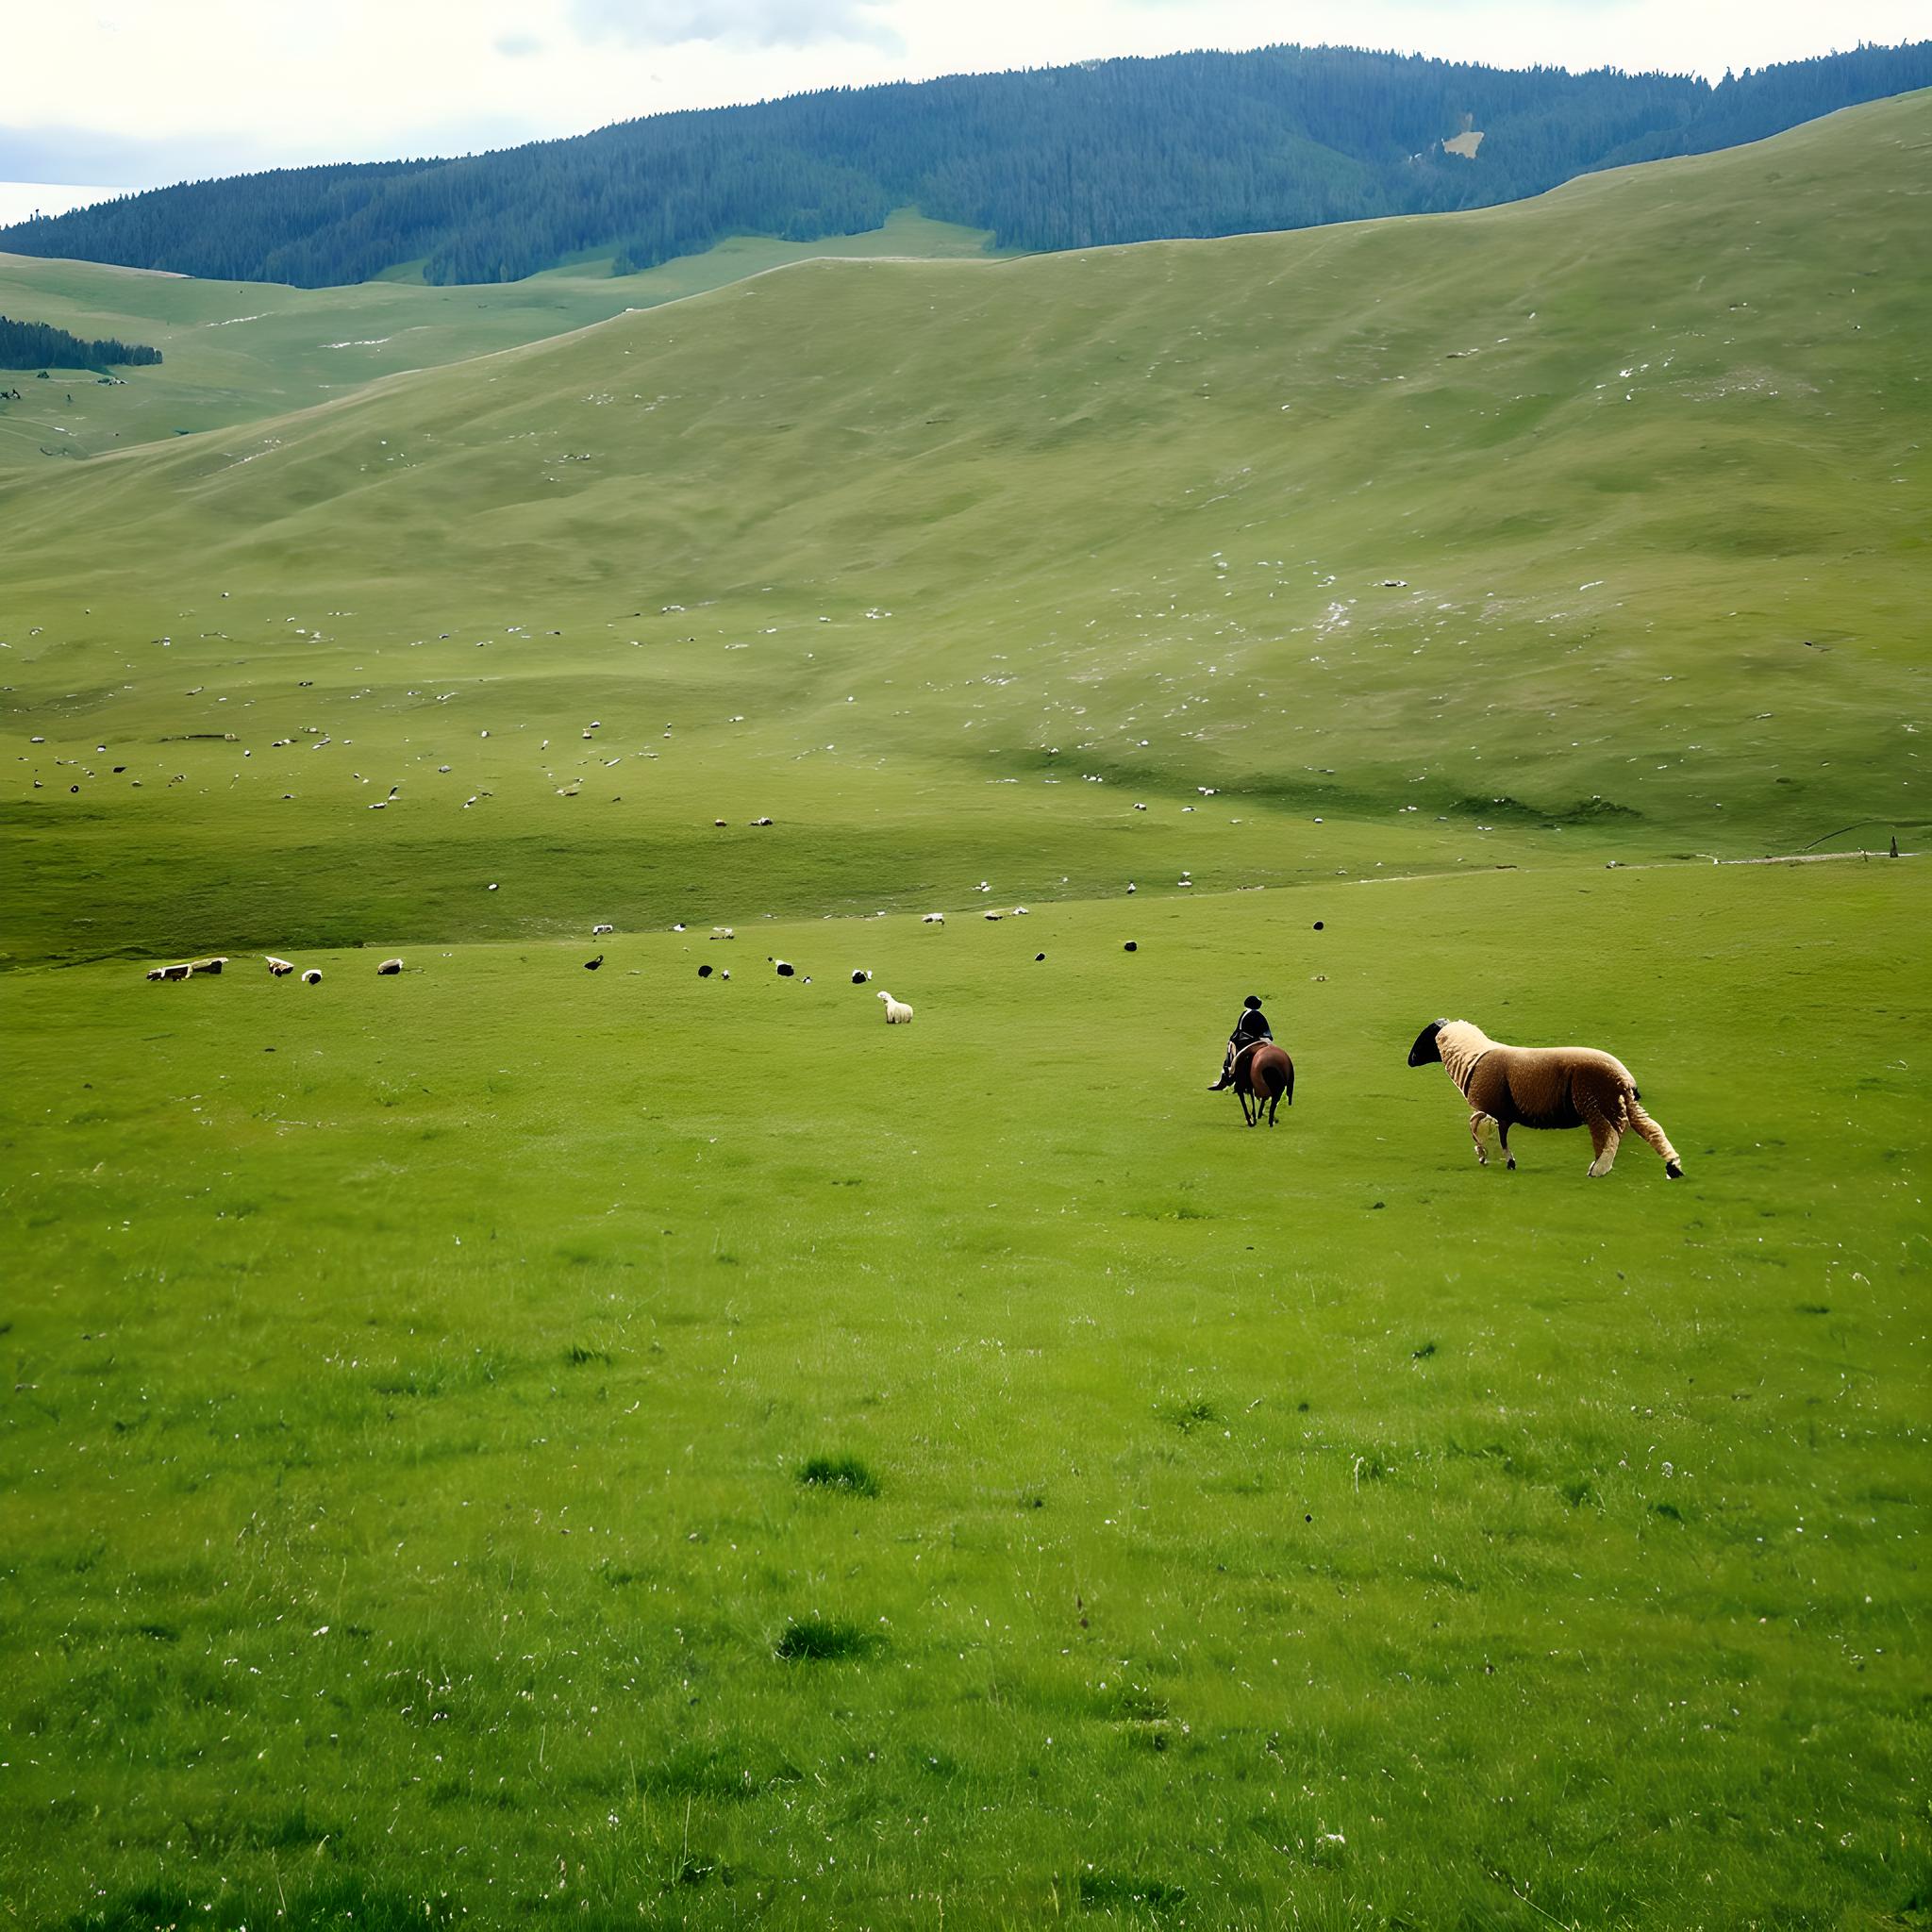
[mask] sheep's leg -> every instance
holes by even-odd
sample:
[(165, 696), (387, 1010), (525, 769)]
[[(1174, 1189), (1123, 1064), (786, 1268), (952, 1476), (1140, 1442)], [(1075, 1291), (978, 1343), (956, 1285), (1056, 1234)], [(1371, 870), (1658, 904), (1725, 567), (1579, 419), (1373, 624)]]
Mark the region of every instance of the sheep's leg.
[(1479, 1164), (1487, 1165), (1489, 1158), (1483, 1131), (1491, 1116), (1478, 1109), (1472, 1112), (1470, 1128)]
[(1497, 1117), (1499, 1145), (1504, 1156), (1507, 1171), (1514, 1171), (1517, 1164), (1507, 1146), (1508, 1123)]
[(1621, 1138), (1620, 1130), (1607, 1119), (1593, 1102), (1587, 1102), (1581, 1109), (1591, 1137), (1594, 1157), (1587, 1172), (1590, 1177), (1602, 1177), (1610, 1172)]
[(1679, 1157), (1660, 1125), (1649, 1115), (1633, 1095), (1625, 1105), (1631, 1126), (1648, 1142), (1665, 1162), (1667, 1176), (1673, 1179), (1681, 1177), (1683, 1171)]

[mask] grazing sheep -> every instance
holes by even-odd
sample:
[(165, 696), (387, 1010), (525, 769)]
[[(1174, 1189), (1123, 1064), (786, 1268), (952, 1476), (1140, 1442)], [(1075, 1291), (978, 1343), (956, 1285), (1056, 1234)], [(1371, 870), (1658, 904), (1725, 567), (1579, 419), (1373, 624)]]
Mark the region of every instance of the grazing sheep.
[(189, 963), (183, 963), (160, 966), (147, 970), (145, 976), (149, 981), (164, 981), (184, 979), (191, 976), (193, 969)]
[(1005, 915), (998, 911), (989, 910), (982, 916), (990, 923), (1001, 921)]
[(191, 970), (194, 973), (209, 974), (219, 974), (228, 960), (229, 956), (213, 956), (203, 958), (199, 958), (190, 962)]
[(881, 991), (876, 996), (884, 1005), (887, 1024), (910, 1024), (914, 1017), (914, 1009), (908, 1005), (896, 1001), (889, 992)]
[(925, 914), (921, 923), (932, 925), (944, 925), (944, 914), (937, 912)]
[(862, 984), (870, 981), (873, 976), (872, 971), (867, 969), (859, 969), (854, 971), (851, 975), (852, 984)]
[(717, 941), (723, 940), (727, 941), (735, 938), (734, 929), (728, 926), (714, 926), (708, 936), (710, 940)]
[(1137, 941), (1129, 941), (1124, 943), (1124, 951), (1129, 953), (1135, 953), (1139, 950)]
[(264, 956), (269, 970), (272, 975), (278, 978), (295, 971), (293, 963), (275, 956)]
[(391, 976), (400, 974), (403, 970), (404, 962), (400, 956), (381, 961), (375, 969), (378, 976)]
[(706, 963), (700, 965), (697, 969), (697, 976), (703, 979), (710, 977), (714, 970), (710, 964)]
[(1584, 1125), (1590, 1128), (1594, 1157), (1587, 1172), (1593, 1178), (1609, 1173), (1622, 1135), (1634, 1127), (1663, 1158), (1669, 1179), (1682, 1177), (1681, 1160), (1659, 1124), (1642, 1108), (1634, 1078), (1621, 1061), (1605, 1052), (1578, 1047), (1546, 1049), (1516, 1047), (1494, 1042), (1474, 1024), (1464, 1021), (1438, 1021), (1423, 1028), (1409, 1053), (1408, 1065), (1417, 1067), (1440, 1060), (1471, 1107), (1471, 1133), (1480, 1163), (1489, 1163), (1483, 1130), (1493, 1122), (1507, 1168), (1517, 1165), (1507, 1144), (1511, 1125), (1559, 1129)]
[(593, 972), (599, 969), (604, 961), (604, 955), (600, 954), (593, 958), (583, 962), (585, 970)]
[(795, 969), (791, 963), (782, 960), (774, 960), (776, 976), (791, 977), (794, 976)]
[(313, 985), (321, 983), (323, 975), (319, 969), (311, 968), (304, 971), (300, 975), (301, 981), (304, 985)]
[(592, 936), (601, 936), (614, 933), (614, 925), (609, 924), (599, 924), (593, 925)]

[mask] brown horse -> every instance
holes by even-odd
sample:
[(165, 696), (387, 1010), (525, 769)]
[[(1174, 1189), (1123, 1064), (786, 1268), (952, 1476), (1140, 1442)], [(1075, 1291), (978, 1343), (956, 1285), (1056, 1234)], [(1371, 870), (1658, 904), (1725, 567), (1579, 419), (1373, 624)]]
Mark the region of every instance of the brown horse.
[(1258, 1124), (1265, 1110), (1269, 1126), (1274, 1126), (1276, 1108), (1284, 1098), (1291, 1107), (1295, 1070), (1291, 1056), (1274, 1042), (1263, 1041), (1243, 1049), (1236, 1056), (1232, 1082), (1248, 1125)]

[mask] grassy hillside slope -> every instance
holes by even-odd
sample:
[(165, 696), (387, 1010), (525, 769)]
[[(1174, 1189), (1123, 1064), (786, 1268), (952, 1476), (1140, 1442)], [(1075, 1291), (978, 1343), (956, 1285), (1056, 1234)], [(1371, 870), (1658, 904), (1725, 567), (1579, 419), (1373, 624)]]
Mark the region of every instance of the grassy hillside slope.
[(0, 468), (95, 456), (189, 431), (233, 425), (352, 392), (378, 376), (443, 364), (558, 334), (810, 258), (895, 255), (945, 258), (984, 257), (991, 237), (901, 210), (871, 232), (802, 243), (743, 236), (641, 274), (613, 278), (608, 254), (508, 284), (431, 289), (408, 274), (348, 287), (308, 291), (279, 284), (216, 282), (83, 262), (0, 254), (0, 314), (48, 322), (90, 337), (105, 334), (162, 349), (161, 368), (123, 371), (123, 384), (101, 385), (92, 372), (53, 370), (51, 384), (36, 383), (33, 370), (0, 371), (0, 389), (21, 389), (19, 402), (0, 401)]
[(1746, 853), (1884, 837), (1923, 821), (1921, 624), (1932, 400), (1927, 257), (1899, 245), (1932, 189), (1932, 96), (1855, 110), (1753, 148), (1603, 176), (1510, 209), (1325, 231), (965, 265), (811, 263), (564, 339), (384, 383), (336, 405), (0, 486), (10, 542), (6, 824), (31, 834), (5, 913), (16, 950), (268, 943), (383, 926), (441, 938), (575, 924), (592, 903), (638, 923), (888, 905), (994, 878), (1019, 897), (1194, 874), (1202, 885), (1581, 854)]

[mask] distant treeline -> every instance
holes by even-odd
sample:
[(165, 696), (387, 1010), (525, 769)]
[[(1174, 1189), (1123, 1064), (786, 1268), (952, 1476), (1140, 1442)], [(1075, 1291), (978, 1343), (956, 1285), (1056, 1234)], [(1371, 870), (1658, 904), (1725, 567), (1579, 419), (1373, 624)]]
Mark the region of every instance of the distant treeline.
[(15, 321), (0, 314), (0, 369), (80, 368), (99, 372), (117, 366), (158, 365), (164, 358), (154, 347), (126, 343), (114, 339), (87, 341), (51, 325)]
[[(431, 283), (515, 280), (581, 252), (615, 252), (620, 274), (703, 249), (735, 232), (806, 240), (876, 227), (896, 206), (992, 232), (999, 247), (1034, 250), (1304, 226), (1370, 216), (1464, 208), (1527, 196), (1591, 170), (1754, 141), (1845, 106), (1932, 84), (1932, 42), (1823, 57), (1707, 82), (1695, 77), (1539, 68), (1515, 71), (1347, 49), (1275, 47), (1241, 54), (1200, 53), (800, 95), (744, 107), (653, 116), (573, 138), (462, 158), (317, 167), (181, 185), (0, 228), (0, 248), (223, 277), (320, 286), (354, 282), (418, 259)], [(1473, 159), (1441, 146), (1467, 127), (1484, 134)]]

